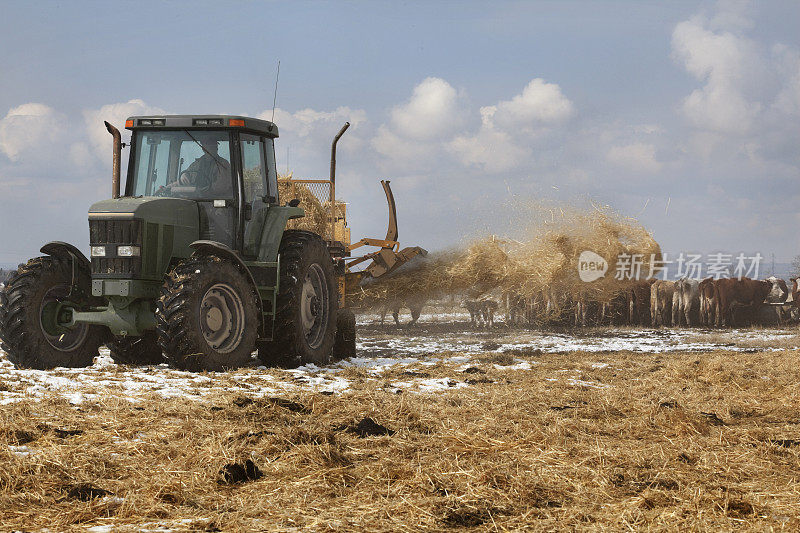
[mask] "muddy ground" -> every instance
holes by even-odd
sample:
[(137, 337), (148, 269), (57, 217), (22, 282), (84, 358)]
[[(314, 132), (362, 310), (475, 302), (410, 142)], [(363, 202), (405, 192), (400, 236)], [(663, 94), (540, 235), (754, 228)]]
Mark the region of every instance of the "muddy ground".
[(418, 327), (379, 325), (375, 316), (360, 316), (359, 356), (321, 369), (312, 365), (290, 370), (258, 367), (217, 374), (192, 374), (160, 367), (132, 368), (117, 366), (104, 354), (89, 369), (59, 369), (48, 372), (15, 370), (0, 352), (0, 530), (178, 531), (197, 530), (368, 530), (643, 529), (759, 529), (796, 530), (800, 525), (800, 336), (796, 329), (696, 330), (599, 329), (545, 332), (503, 328), (474, 330), (457, 314), (424, 316)]

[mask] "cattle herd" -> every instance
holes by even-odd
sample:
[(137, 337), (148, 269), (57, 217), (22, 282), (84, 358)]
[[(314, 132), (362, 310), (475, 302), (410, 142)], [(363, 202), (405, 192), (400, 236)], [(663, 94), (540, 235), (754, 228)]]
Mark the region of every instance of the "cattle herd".
[(547, 297), (542, 301), (524, 301), (512, 295), (504, 295), (507, 305), (507, 318), (510, 323), (536, 322), (537, 318), (553, 316), (547, 309), (559, 308), (554, 321), (578, 326), (601, 325), (636, 325), (657, 327), (668, 326), (680, 327), (684, 326), (725, 327), (759, 325), (782, 325), (797, 322), (800, 318), (798, 278), (791, 278), (791, 291), (784, 280), (772, 276), (762, 281), (745, 278), (708, 278), (701, 280), (683, 278), (676, 281), (656, 280), (632, 281), (622, 288), (608, 301), (596, 301), (587, 293), (571, 298), (562, 296), (560, 306), (550, 300), (554, 297)]
[[(505, 310), (506, 325), (541, 325), (576, 326), (631, 325), (658, 327), (726, 327), (760, 325), (775, 326), (797, 323), (800, 319), (800, 297), (797, 278), (791, 278), (791, 289), (784, 280), (772, 276), (764, 280), (745, 278), (708, 278), (701, 280), (683, 278), (676, 281), (650, 280), (621, 282), (621, 287), (612, 298), (602, 301), (592, 297), (588, 291), (574, 295), (552, 291), (530, 299), (507, 291), (498, 300), (489, 297), (463, 300), (461, 306), (470, 313), (471, 325), (475, 327), (494, 325), (494, 313), (502, 306)], [(395, 323), (400, 326), (399, 313), (402, 307), (409, 307), (412, 315), (411, 325), (415, 324), (428, 300), (424, 295), (384, 302), (380, 311), (382, 325), (387, 313), (391, 310)]]

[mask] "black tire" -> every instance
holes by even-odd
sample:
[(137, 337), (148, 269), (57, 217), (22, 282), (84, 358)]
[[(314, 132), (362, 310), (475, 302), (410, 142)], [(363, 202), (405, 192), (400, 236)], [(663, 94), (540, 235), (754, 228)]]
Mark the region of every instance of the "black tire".
[[(330, 362), (335, 338), (338, 303), (338, 290), (334, 274), (334, 266), (324, 241), (315, 233), (299, 230), (286, 230), (279, 247), (280, 265), (279, 292), (277, 298), (273, 341), (266, 343), (259, 348), (259, 358), (265, 363), (290, 367), (310, 363), (325, 365)], [(306, 306), (302, 305), (305, 295)]]
[(348, 309), (339, 309), (337, 316), (337, 325), (335, 341), (333, 349), (333, 358), (337, 360), (356, 356), (356, 317), (352, 310)]
[(158, 344), (158, 337), (156, 331), (146, 331), (141, 337), (117, 337), (107, 344), (111, 357), (115, 363), (122, 365), (136, 366), (137, 365), (156, 365), (164, 362), (164, 358), (162, 353), (161, 348)]
[[(57, 367), (85, 367), (91, 365), (106, 337), (107, 331), (102, 326), (80, 325), (61, 335), (50, 328), (47, 333), (43, 320), (45, 304), (67, 300), (73, 281), (73, 261), (63, 261), (50, 256), (31, 259), (10, 276), (0, 294), (0, 344), (13, 364), (18, 368), (49, 369)], [(78, 294), (84, 295), (79, 299), (87, 299), (91, 293), (91, 273), (76, 262), (74, 274), (76, 286), (70, 301), (78, 305), (83, 305), (89, 302), (78, 301)]]
[(228, 261), (212, 256), (194, 256), (181, 262), (168, 274), (162, 287), (156, 310), (158, 342), (168, 362), (179, 369), (194, 371), (220, 371), (237, 368), (250, 364), (260, 324), (260, 318), (255, 293), (244, 273)]

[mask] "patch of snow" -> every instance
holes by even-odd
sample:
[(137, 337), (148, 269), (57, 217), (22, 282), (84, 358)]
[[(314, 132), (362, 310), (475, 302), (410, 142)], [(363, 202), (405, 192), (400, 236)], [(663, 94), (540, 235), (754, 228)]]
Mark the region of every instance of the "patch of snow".
[[(524, 354), (510, 366), (494, 365), (495, 369), (505, 371), (528, 371), (539, 361), (531, 361), (524, 355), (527, 351), (538, 359), (546, 357), (548, 352), (588, 351), (597, 352), (622, 350), (649, 353), (678, 351), (747, 350), (747, 342), (800, 340), (795, 332), (783, 330), (680, 330), (621, 329), (590, 330), (573, 334), (522, 330), (464, 331), (458, 329), (432, 332), (399, 330), (395, 333), (366, 328), (360, 333), (357, 356), (323, 367), (312, 364), (289, 370), (259, 366), (230, 372), (199, 374), (171, 369), (166, 365), (151, 367), (122, 367), (115, 364), (104, 347), (92, 366), (85, 368), (61, 368), (50, 371), (16, 370), (0, 349), (0, 381), (6, 390), (0, 391), (0, 406), (24, 400), (55, 396), (76, 404), (114, 398), (137, 403), (152, 395), (168, 398), (180, 397), (201, 401), (208, 393), (238, 391), (251, 397), (261, 397), (301, 390), (345, 393), (352, 384), (341, 374), (352, 368), (366, 369), (367, 379), (378, 379), (390, 370), (410, 366), (452, 365), (454, 370), (465, 370), (476, 354), (486, 352), (485, 343), (489, 340), (498, 344), (500, 352), (518, 351)], [(430, 392), (464, 387), (469, 385), (447, 379), (420, 379), (414, 376), (391, 385), (396, 389), (417, 392)], [(574, 379), (570, 383), (576, 386), (605, 387), (605, 385), (581, 381), (579, 372), (571, 369)], [(607, 363), (589, 363), (592, 369), (607, 368)]]
[(10, 397), (0, 400), (0, 405), (7, 405), (21, 401), (22, 401), (26, 398), (23, 397)]
[(494, 364), (494, 368), (498, 370), (530, 370), (532, 367), (532, 362), (522, 361), (511, 365), (504, 365)]
[(429, 378), (427, 379), (423, 379), (416, 382), (417, 389), (421, 392), (435, 392), (443, 390), (458, 389), (469, 386), (465, 383), (455, 381), (449, 378)]
[(339, 362), (337, 366), (344, 368), (352, 367), (363, 368), (374, 374), (380, 374), (396, 365), (405, 366), (416, 363), (420, 359), (407, 357), (403, 358), (398, 358), (378, 357), (374, 358), (362, 357), (353, 357)]
[(106, 524), (104, 525), (98, 525), (89, 527), (85, 530), (90, 533), (107, 533), (112, 532), (115, 526), (112, 524)]
[(17, 446), (9, 445), (8, 448), (12, 453), (19, 457), (25, 457), (30, 455), (34, 452), (27, 446)]

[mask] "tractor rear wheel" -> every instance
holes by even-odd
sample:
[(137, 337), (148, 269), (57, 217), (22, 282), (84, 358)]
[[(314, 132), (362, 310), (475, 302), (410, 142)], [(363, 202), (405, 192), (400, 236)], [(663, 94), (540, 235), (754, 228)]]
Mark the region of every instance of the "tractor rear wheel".
[(256, 296), (245, 275), (233, 264), (217, 257), (209, 256), (198, 256), (184, 260), (168, 274), (162, 287), (156, 310), (158, 341), (168, 362), (177, 368), (194, 371), (221, 371), (249, 365), (254, 349), (260, 321)]
[(161, 348), (158, 344), (158, 337), (156, 331), (146, 331), (142, 336), (138, 337), (129, 336), (116, 338), (107, 344), (111, 357), (115, 363), (132, 366), (139, 365), (156, 365), (164, 362), (164, 358), (162, 353)]
[(60, 305), (81, 306), (91, 293), (91, 274), (79, 264), (61, 260), (49, 256), (31, 259), (11, 275), (0, 295), (0, 339), (9, 359), (18, 368), (49, 369), (57, 367), (85, 367), (91, 365), (105, 339), (104, 327), (81, 324), (69, 329), (57, 325), (65, 312)]
[(302, 230), (286, 230), (279, 247), (280, 263), (280, 276), (274, 327), (274, 340), (259, 348), (259, 357), (264, 363), (291, 366), (312, 363), (322, 366), (330, 362), (335, 338), (338, 303), (338, 291), (334, 276), (334, 267), (326, 245), (318, 234)]
[(333, 355), (334, 359), (344, 359), (356, 356), (356, 322), (355, 315), (351, 309), (340, 309), (337, 314), (337, 325), (335, 343), (333, 349)]

